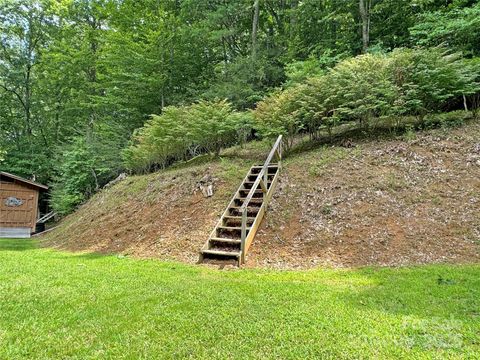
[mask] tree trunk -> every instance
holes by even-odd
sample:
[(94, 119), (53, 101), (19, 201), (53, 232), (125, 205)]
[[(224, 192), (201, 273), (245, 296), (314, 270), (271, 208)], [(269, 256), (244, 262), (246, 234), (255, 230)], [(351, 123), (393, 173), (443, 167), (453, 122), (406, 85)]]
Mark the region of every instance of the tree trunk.
[(31, 113), (31, 65), (28, 65), (27, 68), (25, 76), (25, 95), (24, 104), (25, 114), (26, 128), (26, 132), (28, 136), (32, 135)]
[(252, 28), (252, 59), (255, 59), (256, 55), (257, 45), (257, 36), (259, 17), (259, 0), (255, 0), (254, 5), (254, 12)]
[(362, 23), (362, 52), (365, 53), (367, 52), (369, 44), (370, 26), (370, 13), (371, 5), (373, 0), (359, 0), (359, 7), (360, 15)]
[(464, 109), (467, 113), (468, 111), (467, 99), (465, 95), (463, 95), (463, 99)]
[(290, 8), (290, 26), (289, 33), (290, 39), (293, 39), (296, 33), (297, 20), (297, 16), (296, 11), (298, 4), (298, 0), (292, 0)]

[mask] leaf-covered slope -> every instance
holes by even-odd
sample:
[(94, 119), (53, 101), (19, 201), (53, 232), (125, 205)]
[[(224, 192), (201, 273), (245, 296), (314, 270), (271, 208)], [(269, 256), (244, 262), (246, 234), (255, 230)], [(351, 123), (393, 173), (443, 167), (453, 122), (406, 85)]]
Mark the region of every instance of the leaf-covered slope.
[[(198, 259), (198, 251), (203, 244), (225, 206), (247, 169), (243, 162), (227, 160), (178, 170), (171, 170), (148, 175), (128, 177), (119, 183), (103, 190), (63, 221), (59, 226), (45, 237), (45, 245), (66, 249), (87, 251), (114, 252), (139, 256), (150, 256), (194, 262)], [(210, 198), (204, 198), (196, 183), (205, 176), (212, 176), (216, 193)]]
[[(288, 268), (322, 266), (400, 265), (440, 262), (479, 262), (480, 256), (480, 126), (477, 122), (454, 130), (435, 130), (392, 139), (373, 141), (349, 140), (342, 146), (324, 147), (293, 155), (286, 159), (279, 184), (268, 212), (247, 259), (247, 266)], [(119, 253), (179, 260), (193, 263), (197, 260), (198, 252), (250, 165), (258, 160), (247, 161), (232, 157), (225, 160), (142, 176), (131, 177), (98, 194), (74, 214), (65, 219), (58, 228), (46, 236), (44, 244), (68, 249)], [(215, 179), (215, 195), (205, 199), (199, 192), (194, 193), (196, 182), (207, 174)]]

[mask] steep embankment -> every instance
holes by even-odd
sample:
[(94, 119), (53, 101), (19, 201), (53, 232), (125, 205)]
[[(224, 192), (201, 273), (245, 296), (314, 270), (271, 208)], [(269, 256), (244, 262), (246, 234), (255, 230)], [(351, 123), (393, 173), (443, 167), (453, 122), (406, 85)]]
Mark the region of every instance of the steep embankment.
[[(286, 161), (274, 199), (249, 254), (246, 265), (287, 268), (323, 266), (400, 265), (439, 262), (478, 262), (480, 258), (480, 124), (473, 123), (454, 130), (436, 130), (412, 135), (408, 140), (401, 138), (372, 141), (355, 141), (346, 147), (336, 146), (320, 148), (290, 156)], [(247, 151), (230, 150), (224, 160), (141, 176), (131, 177), (101, 192), (76, 212), (64, 220), (59, 227), (44, 237), (44, 245), (75, 250), (110, 252), (195, 262), (200, 249), (250, 165), (257, 162), (268, 150), (252, 143)], [(207, 174), (214, 178), (215, 195), (209, 199), (195, 191), (197, 182)], [(242, 154), (254, 160), (241, 159)]]

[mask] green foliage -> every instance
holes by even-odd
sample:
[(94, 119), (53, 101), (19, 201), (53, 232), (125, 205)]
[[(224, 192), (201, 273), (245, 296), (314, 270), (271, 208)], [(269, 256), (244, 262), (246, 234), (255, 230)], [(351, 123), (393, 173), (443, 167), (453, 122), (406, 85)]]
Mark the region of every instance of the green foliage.
[(264, 137), (275, 138), (282, 134), (285, 138), (285, 150), (289, 150), (293, 144), (294, 137), (304, 128), (304, 124), (301, 120), (297, 113), (300, 106), (299, 102), (301, 94), (302, 86), (294, 86), (283, 91), (279, 91), (259, 103), (254, 113), (258, 128), (260, 132)]
[(249, 58), (240, 57), (234, 63), (219, 63), (215, 68), (215, 74), (208, 88), (201, 93), (199, 97), (212, 101), (216, 99), (227, 99), (238, 110), (243, 110), (251, 108), (262, 99), (266, 89), (270, 86), (280, 84), (284, 79), (283, 70), (271, 64), (263, 58), (253, 60)]
[(235, 142), (236, 127), (230, 116), (232, 109), (230, 103), (225, 101), (217, 102), (211, 102), (201, 101), (187, 108), (184, 127), (191, 135), (194, 144), (207, 152), (212, 153), (218, 156), (222, 148)]
[(334, 67), (341, 60), (349, 57), (346, 53), (334, 55), (333, 51), (330, 49), (325, 49), (322, 54), (317, 56), (312, 53), (306, 60), (298, 60), (285, 64), (285, 74), (287, 78), (285, 85), (288, 86), (299, 84), (306, 81), (307, 79), (325, 74), (327, 69)]
[(435, 128), (440, 127), (444, 129), (454, 128), (461, 126), (465, 123), (467, 119), (471, 117), (470, 113), (463, 111), (452, 111), (454, 112), (432, 114), (425, 117), (423, 126), (428, 129), (429, 128)]
[(250, 140), (253, 134), (254, 130), (254, 124), (253, 113), (250, 111), (245, 111), (243, 112), (230, 112), (229, 116), (231, 124), (234, 128), (236, 133), (235, 135), (237, 140), (242, 147), (249, 140)]
[(59, 170), (62, 175), (58, 182), (59, 185), (52, 190), (52, 200), (55, 210), (61, 214), (68, 213), (77, 205), (84, 201), (86, 197), (92, 194), (95, 189), (92, 185), (95, 183), (94, 172), (95, 155), (90, 147), (89, 148), (83, 138), (77, 138), (64, 153), (62, 162)]
[(250, 121), (246, 117), (234, 112), (230, 103), (224, 100), (215, 102), (201, 101), (189, 106), (179, 107), (172, 106), (165, 108), (161, 115), (153, 115), (143, 128), (139, 129), (133, 136), (131, 144), (124, 152), (125, 165), (131, 170), (140, 171), (145, 171), (165, 166), (175, 161), (187, 159), (206, 152), (213, 153), (218, 156), (221, 149), (237, 142), (240, 134), (240, 141), (245, 140), (246, 134), (250, 126)]
[(344, 61), (338, 64), (328, 75), (328, 92), (334, 107), (333, 111), (338, 118), (343, 121), (353, 120), (358, 121), (363, 127), (368, 127), (371, 119), (385, 116), (388, 112), (395, 96), (393, 83), (389, 80), (388, 58), (384, 55), (380, 54), (376, 55), (368, 54)]
[[(76, 146), (74, 138), (81, 137), (106, 159), (113, 177), (124, 164), (117, 151), (149, 120), (151, 114), (171, 113), (167, 117), (184, 116), (166, 108), (191, 104), (201, 99), (213, 102), (217, 99), (227, 99), (233, 108), (240, 111), (254, 109), (265, 96), (280, 86), (296, 88), (282, 95), (289, 105), (271, 106), (271, 129), (259, 120), (263, 135), (286, 134), (290, 142), (295, 133), (308, 131), (314, 139), (323, 128), (329, 131), (342, 122), (357, 121), (366, 128), (378, 117), (408, 114), (423, 117), (430, 112), (461, 107), (462, 102), (451, 103), (458, 95), (465, 95), (468, 106), (476, 113), (480, 105), (480, 94), (469, 80), (471, 72), (480, 74), (478, 66), (471, 70), (479, 54), (479, 2), (470, 0), (443, 1), (431, 0), (369, 0), (369, 45), (362, 49), (362, 19), (357, 1), (314, 0), (260, 1), (257, 32), (253, 34), (253, 0), (219, 1), (206, 0), (170, 1), (147, 0), (135, 1), (100, 0), (1, 0), (0, 5), (0, 146), (3, 156), (2, 169), (47, 183), (58, 183), (62, 159), (55, 155)], [(172, 129), (161, 135), (179, 137), (171, 153), (167, 145), (153, 145), (159, 159), (145, 160), (149, 156), (136, 154), (141, 167), (164, 166), (179, 158), (188, 157), (203, 151), (217, 152), (222, 145), (203, 138), (198, 140)], [(217, 130), (215, 122), (194, 131), (218, 138), (220, 132), (231, 133), (232, 125), (240, 142), (248, 140), (254, 131), (250, 113), (233, 115), (233, 125), (224, 124)], [(445, 65), (445, 57), (435, 50), (431, 54), (414, 51), (381, 58), (380, 54), (401, 47), (430, 47), (442, 44), (450, 53), (461, 51), (472, 63)], [(338, 63), (363, 52), (376, 55), (345, 62), (332, 73), (328, 71)], [(393, 67), (397, 74), (393, 90), (387, 69)], [(226, 135), (220, 142), (230, 143), (230, 137)], [(213, 112), (211, 116), (223, 118), (223, 114)], [(378, 72), (368, 69), (379, 65)]]
[(398, 92), (395, 105), (397, 113), (423, 115), (429, 112), (439, 111), (447, 105), (449, 100), (459, 96), (475, 93), (479, 88), (474, 70), (465, 66), (458, 54), (449, 55), (444, 53), (441, 49), (417, 50), (402, 49), (394, 51), (391, 56), (391, 65), (390, 70), (394, 75), (394, 82)]
[(324, 73), (321, 62), (317, 59), (312, 57), (304, 61), (297, 61), (287, 64), (286, 65), (285, 70), (287, 79), (287, 85), (297, 84), (302, 82), (311, 77), (321, 75)]
[(77, 206), (87, 199), (112, 178), (118, 174), (121, 170), (118, 159), (121, 144), (115, 131), (102, 129), (99, 133), (92, 132), (88, 137), (77, 137), (67, 146), (62, 147), (62, 155), (57, 157), (56, 173), (57, 173), (51, 194), (51, 203), (54, 210), (61, 214), (66, 214), (70, 212)]
[(255, 117), (261, 132), (266, 137), (274, 137), (282, 133), (288, 138), (290, 146), (296, 133), (305, 131), (316, 137), (319, 130), (326, 128), (330, 132), (335, 125), (355, 121), (364, 129), (374, 126), (374, 122), (383, 118), (400, 118), (406, 115), (414, 115), (422, 119), (429, 113), (435, 113), (444, 109), (453, 101), (464, 95), (475, 95), (479, 90), (477, 66), (466, 66), (465, 62), (457, 55), (444, 54), (440, 49), (419, 50), (398, 49), (389, 54), (368, 54), (342, 61), (326, 74), (315, 76), (306, 80), (304, 84), (292, 86), (282, 91), (277, 91), (260, 103), (255, 111)]
[(445, 45), (455, 50), (460, 50), (470, 55), (480, 56), (480, 44), (478, 40), (480, 37), (480, 4), (478, 2), (470, 7), (463, 5), (460, 0), (456, 4), (452, 4), (449, 8), (427, 13), (421, 15), (418, 23), (411, 28), (411, 33), (417, 44), (428, 47), (432, 46)]

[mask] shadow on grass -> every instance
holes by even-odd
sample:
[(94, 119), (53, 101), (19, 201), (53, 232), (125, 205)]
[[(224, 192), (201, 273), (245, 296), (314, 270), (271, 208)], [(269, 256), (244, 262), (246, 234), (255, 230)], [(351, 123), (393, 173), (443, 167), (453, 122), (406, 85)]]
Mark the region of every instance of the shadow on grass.
[(30, 250), (38, 248), (38, 241), (33, 239), (0, 239), (0, 251), (21, 251)]
[(62, 252), (68, 250), (52, 248), (48, 246), (43, 246), (38, 239), (6, 239), (0, 238), (0, 251), (23, 251), (34, 250), (43, 248), (46, 249), (52, 249), (59, 250), (58, 254), (62, 254), (61, 258), (62, 257), (66, 258), (70, 258), (74, 257), (78, 259), (94, 260), (107, 257), (111, 257), (126, 258), (126, 256), (121, 255), (113, 253), (91, 252), (81, 252), (77, 253), (73, 252), (66, 255)]
[[(69, 250), (65, 249), (54, 248), (54, 250), (58, 251), (55, 256), (58, 258), (66, 259), (89, 260), (96, 260), (106, 258), (115, 258), (122, 259), (129, 258), (131, 257), (119, 254), (110, 252), (73, 252)], [(64, 252), (67, 251), (67, 253)]]
[(478, 321), (480, 314), (480, 284), (478, 280), (480, 273), (480, 267), (477, 263), (469, 265), (449, 265), (415, 266), (408, 268), (392, 268), (379, 270), (375, 268), (360, 269), (357, 271), (372, 283), (360, 291), (347, 293), (343, 299), (349, 307), (374, 310), (404, 317), (412, 316), (425, 319), (462, 319), (468, 321)]
[(113, 253), (106, 253), (94, 252), (90, 252), (88, 253), (73, 253), (69, 256), (71, 257), (75, 257), (76, 259), (95, 260), (107, 257), (122, 257), (118, 255)]

